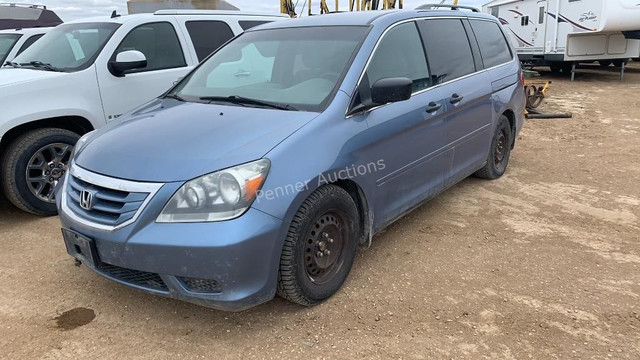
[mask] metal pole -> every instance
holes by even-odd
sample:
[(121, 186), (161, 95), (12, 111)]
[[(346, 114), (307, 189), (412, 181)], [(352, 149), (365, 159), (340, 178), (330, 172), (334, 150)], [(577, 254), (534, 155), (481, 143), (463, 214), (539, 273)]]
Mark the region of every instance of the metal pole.
[(571, 81), (572, 83), (575, 79), (576, 63), (577, 62), (573, 62), (572, 66), (571, 75)]
[(626, 66), (626, 61), (623, 61), (621, 66), (621, 70), (620, 81), (623, 81), (624, 79), (624, 74)]

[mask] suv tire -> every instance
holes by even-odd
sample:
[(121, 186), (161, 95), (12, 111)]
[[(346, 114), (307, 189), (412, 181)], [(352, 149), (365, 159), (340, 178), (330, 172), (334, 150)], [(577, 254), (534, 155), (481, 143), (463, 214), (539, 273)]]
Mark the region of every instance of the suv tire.
[[(79, 139), (79, 135), (68, 130), (53, 128), (45, 128), (31, 131), (15, 139), (7, 148), (2, 159), (0, 176), (4, 187), (4, 192), (8, 200), (21, 210), (37, 215), (50, 216), (57, 214), (55, 199), (52, 192), (57, 182), (66, 172), (73, 147)], [(41, 177), (41, 181), (28, 181), (28, 177), (33, 180)], [(27, 169), (32, 166), (32, 170)], [(42, 199), (47, 197), (47, 201)]]
[(287, 233), (281, 257), (278, 275), (277, 291), (280, 296), (295, 303), (306, 306), (314, 305), (334, 295), (341, 287), (348, 276), (354, 260), (359, 240), (359, 213), (353, 198), (343, 189), (334, 185), (327, 185), (318, 189), (306, 199), (294, 217)]

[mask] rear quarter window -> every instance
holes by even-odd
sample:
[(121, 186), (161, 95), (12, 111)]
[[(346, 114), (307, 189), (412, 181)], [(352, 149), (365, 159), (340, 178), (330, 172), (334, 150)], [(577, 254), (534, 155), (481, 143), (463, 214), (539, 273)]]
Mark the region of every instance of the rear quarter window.
[(478, 42), (481, 54), (485, 68), (488, 68), (503, 64), (512, 60), (513, 57), (504, 34), (497, 23), (491, 21), (475, 20), (470, 20), (471, 26)]

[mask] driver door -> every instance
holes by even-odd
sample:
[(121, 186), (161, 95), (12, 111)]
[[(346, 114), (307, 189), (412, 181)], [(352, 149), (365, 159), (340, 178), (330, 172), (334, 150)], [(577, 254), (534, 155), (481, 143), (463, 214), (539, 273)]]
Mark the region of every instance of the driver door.
[[(135, 108), (161, 95), (166, 91), (180, 78), (186, 75), (189, 70), (183, 49), (187, 48), (180, 40), (176, 32), (175, 24), (168, 20), (140, 25), (130, 30), (111, 54), (108, 59), (102, 58), (102, 62), (97, 64), (98, 79), (106, 120), (110, 121)], [(108, 66), (108, 61), (114, 61), (119, 52), (134, 50), (141, 51), (145, 55), (147, 62), (147, 67), (126, 71), (123, 77), (117, 76)]]

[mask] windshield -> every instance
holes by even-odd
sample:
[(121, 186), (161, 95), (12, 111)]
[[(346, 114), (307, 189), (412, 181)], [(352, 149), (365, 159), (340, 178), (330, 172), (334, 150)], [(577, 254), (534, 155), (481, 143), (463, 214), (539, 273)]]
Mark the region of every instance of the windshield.
[(114, 23), (79, 23), (62, 25), (53, 29), (16, 58), (13, 62), (25, 67), (34, 64), (47, 64), (59, 71), (76, 71), (85, 69), (91, 66), (97, 56), (119, 25)]
[(269, 104), (292, 110), (321, 111), (330, 100), (336, 89), (339, 81), (348, 68), (352, 57), (368, 31), (368, 27), (344, 26), (324, 27), (290, 28), (252, 31), (245, 33), (222, 48), (207, 60), (184, 80), (168, 95), (186, 101), (209, 102), (226, 102), (242, 106), (257, 106)]
[(21, 35), (17, 34), (0, 34), (0, 64), (4, 64), (4, 62), (9, 53)]

